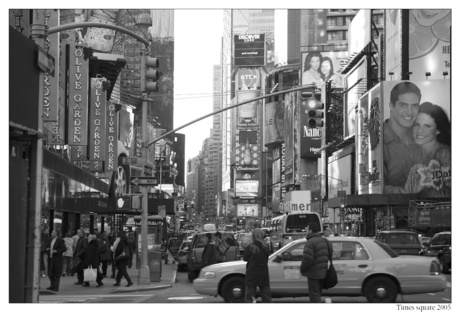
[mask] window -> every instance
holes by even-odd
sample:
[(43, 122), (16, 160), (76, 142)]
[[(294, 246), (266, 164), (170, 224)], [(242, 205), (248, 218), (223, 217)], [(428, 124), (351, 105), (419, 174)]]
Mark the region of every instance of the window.
[(303, 251), (305, 246), (304, 242), (303, 244), (298, 244), (293, 247), (286, 252), (289, 252), (291, 254), (291, 258), (290, 261), (302, 261), (303, 257)]
[(333, 252), (333, 260), (365, 260), (370, 259), (364, 247), (360, 243), (356, 242), (351, 242), (348, 241), (344, 242), (332, 242)]

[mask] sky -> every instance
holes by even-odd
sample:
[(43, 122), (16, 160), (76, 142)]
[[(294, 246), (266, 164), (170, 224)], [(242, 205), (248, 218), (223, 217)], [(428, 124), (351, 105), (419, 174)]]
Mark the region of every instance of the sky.
[[(213, 108), (213, 65), (220, 65), (221, 40), (223, 29), (223, 11), (215, 9), (201, 10), (191, 10), (177, 9), (175, 13), (175, 41), (174, 106), (174, 127), (176, 128), (212, 112)], [(210, 129), (212, 129), (212, 117), (208, 117), (177, 132), (185, 134), (185, 161), (198, 155), (204, 140), (210, 136)]]

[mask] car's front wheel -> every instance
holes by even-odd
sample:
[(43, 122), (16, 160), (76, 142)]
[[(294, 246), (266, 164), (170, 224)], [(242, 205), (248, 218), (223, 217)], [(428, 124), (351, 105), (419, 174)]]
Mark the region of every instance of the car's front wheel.
[(365, 295), (368, 301), (372, 303), (391, 303), (395, 302), (398, 294), (397, 286), (394, 281), (389, 278), (384, 276), (375, 277), (370, 280), (365, 286)]
[(222, 294), (221, 294), (224, 299), (226, 303), (244, 303), (245, 291), (245, 281), (243, 277), (236, 276), (230, 278), (224, 282), (222, 289)]

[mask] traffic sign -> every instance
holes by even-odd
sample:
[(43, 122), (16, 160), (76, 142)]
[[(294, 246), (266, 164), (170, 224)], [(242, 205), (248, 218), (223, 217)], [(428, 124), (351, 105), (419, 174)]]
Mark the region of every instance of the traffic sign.
[(158, 180), (157, 178), (149, 177), (135, 177), (131, 178), (131, 183), (132, 185), (143, 186), (157, 186), (158, 184)]

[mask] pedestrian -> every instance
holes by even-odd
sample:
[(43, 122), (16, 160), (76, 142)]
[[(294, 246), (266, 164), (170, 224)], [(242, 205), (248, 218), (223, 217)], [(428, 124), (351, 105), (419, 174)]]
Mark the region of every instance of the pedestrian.
[(46, 289), (50, 290), (57, 291), (59, 290), (60, 278), (62, 273), (63, 265), (63, 255), (66, 250), (65, 242), (60, 236), (59, 230), (54, 229), (51, 234), (51, 239), (46, 249), (49, 253), (48, 268), (48, 276), (50, 280), (51, 285)]
[(69, 276), (71, 275), (71, 271), (73, 255), (73, 240), (69, 231), (64, 239), (64, 242), (66, 247), (66, 251), (63, 256), (63, 272), (62, 276)]
[(72, 269), (72, 271), (76, 271), (77, 275), (77, 281), (74, 285), (82, 285), (84, 276), (83, 275), (83, 265), (85, 261), (86, 253), (86, 249), (88, 246), (88, 241), (83, 230), (84, 229), (80, 229), (76, 231), (79, 238), (76, 245), (74, 252), (74, 261), (78, 259), (76, 259), (77, 257), (80, 261), (80, 263), (77, 267)]
[(133, 231), (129, 231), (127, 234), (127, 238), (130, 250), (130, 257), (128, 265), (128, 269), (132, 267), (133, 259), (134, 254), (136, 250), (136, 245), (135, 241), (134, 232)]
[(100, 259), (102, 266), (102, 274), (103, 278), (107, 277), (107, 273), (108, 263), (110, 262), (112, 255), (110, 248), (110, 242), (109, 244), (107, 233), (103, 231), (100, 236), (98, 240), (99, 249), (100, 255)]
[(49, 230), (50, 229), (46, 228), (42, 231), (41, 236), (41, 253), (40, 251), (41, 259), (41, 269), (42, 277), (46, 277), (48, 272), (48, 262), (49, 254), (46, 250), (46, 249), (49, 244), (51, 240), (50, 236), (49, 235)]
[[(121, 278), (123, 277), (126, 279), (127, 283), (126, 287), (130, 287), (133, 283), (127, 271), (127, 267), (129, 262), (130, 253), (129, 248), (129, 244), (126, 235), (122, 230), (118, 232), (119, 241), (116, 247), (114, 255), (115, 260), (118, 271), (116, 278), (116, 282), (113, 286), (120, 286)], [(125, 253), (125, 257), (121, 258), (117, 258), (123, 254), (121, 253)]]
[[(97, 239), (96, 240), (96, 235), (90, 234), (88, 237), (88, 247), (86, 248), (86, 252), (84, 268), (91, 268), (96, 269), (97, 275), (96, 281), (97, 283), (97, 287), (103, 286), (102, 279), (102, 275), (99, 269), (100, 259), (99, 245)], [(82, 284), (82, 286), (87, 287), (91, 286), (90, 285), (88, 281)]]
[(303, 257), (300, 268), (300, 271), (302, 275), (308, 278), (308, 292), (311, 303), (321, 303), (322, 284), (326, 274), (328, 266), (329, 254), (333, 252), (331, 243), (319, 233), (319, 225), (313, 222), (308, 223), (306, 228), (307, 238), (303, 253)]
[(206, 233), (205, 235), (207, 239), (207, 241), (202, 254), (202, 268), (213, 264), (217, 263), (215, 244), (213, 240), (212, 239), (212, 234), (210, 233)]
[(111, 278), (116, 278), (116, 274), (117, 266), (115, 260), (115, 252), (117, 247), (120, 240), (120, 237), (115, 234), (115, 236), (112, 236), (111, 247), (111, 267), (112, 271)]
[(215, 237), (215, 241), (216, 259), (216, 263), (220, 263), (225, 261), (225, 251), (224, 253), (222, 249), (221, 251), (221, 246), (223, 246), (222, 235), (218, 230), (214, 235)]
[(245, 291), (245, 303), (253, 303), (256, 299), (256, 288), (259, 286), (262, 302), (271, 303), (272, 301), (271, 295), (269, 273), (268, 264), (269, 250), (268, 246), (264, 240), (264, 232), (259, 228), (255, 228), (252, 235), (253, 237), (252, 242), (248, 245), (243, 254), (243, 260), (247, 262), (246, 266), (245, 283), (246, 284)]

